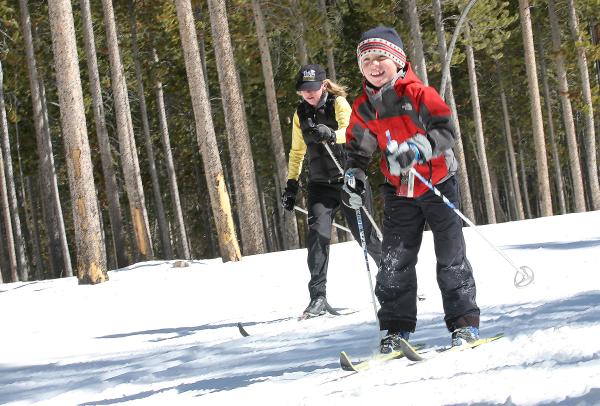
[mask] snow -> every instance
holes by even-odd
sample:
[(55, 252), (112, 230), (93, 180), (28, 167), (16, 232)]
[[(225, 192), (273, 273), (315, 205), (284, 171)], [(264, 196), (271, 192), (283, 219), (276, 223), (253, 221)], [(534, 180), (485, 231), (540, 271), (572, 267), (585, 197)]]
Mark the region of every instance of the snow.
[[(331, 246), (328, 291), (329, 303), (349, 314), (298, 321), (297, 317), (308, 303), (306, 256), (305, 249), (245, 257), (239, 263), (223, 263), (220, 259), (192, 261), (190, 267), (174, 268), (171, 261), (148, 262), (109, 272), (110, 281), (96, 286), (78, 286), (75, 278), (0, 285), (0, 404), (21, 405), (187, 405), (259, 404), (264, 405), (367, 405), (371, 404), (426, 405), (496, 404), (536, 405), (541, 404), (591, 405), (600, 403), (600, 211), (482, 226), (478, 229), (517, 265), (529, 265), (535, 272), (535, 283), (519, 290), (513, 286), (514, 269), (471, 228), (465, 229), (468, 256), (474, 268), (482, 314), (481, 334), (487, 337), (503, 331), (506, 337), (476, 349), (442, 355), (416, 365), (404, 359), (383, 363), (358, 374), (339, 369), (339, 351), (344, 350), (354, 359), (364, 359), (377, 350), (378, 336), (362, 250), (352, 241)], [(431, 234), (426, 231), (418, 263), (419, 291), (427, 299), (419, 302), (419, 323), (411, 341), (432, 347), (449, 345), (450, 337), (444, 326), (441, 300), (435, 279), (435, 262)], [(236, 326), (240, 321), (251, 336), (242, 338)]]

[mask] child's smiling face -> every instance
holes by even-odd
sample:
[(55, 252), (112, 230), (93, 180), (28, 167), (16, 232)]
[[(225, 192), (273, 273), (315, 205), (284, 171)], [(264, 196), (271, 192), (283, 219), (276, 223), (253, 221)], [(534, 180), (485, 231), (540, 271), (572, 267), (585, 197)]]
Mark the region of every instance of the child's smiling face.
[(365, 57), (362, 61), (362, 70), (365, 77), (373, 86), (380, 87), (391, 81), (398, 71), (398, 67), (393, 60), (382, 55), (373, 54)]

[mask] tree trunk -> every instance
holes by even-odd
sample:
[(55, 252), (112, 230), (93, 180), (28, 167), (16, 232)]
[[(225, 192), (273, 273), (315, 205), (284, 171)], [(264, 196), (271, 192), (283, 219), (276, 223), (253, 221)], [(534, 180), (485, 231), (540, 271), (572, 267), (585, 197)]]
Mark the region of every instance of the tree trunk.
[[(0, 284), (4, 283), (2, 274), (3, 272), (4, 262), (1, 258), (0, 261)], [(4, 257), (3, 247), (0, 247), (0, 256), (1, 254), (3, 259)], [(0, 238), (2, 238), (2, 233), (0, 229)]]
[(532, 30), (529, 5), (529, 0), (519, 0), (519, 10), (523, 40), (525, 52), (525, 62), (530, 100), (530, 107), (533, 137), (535, 145), (535, 157), (537, 173), (538, 190), (539, 194), (538, 198), (541, 211), (541, 216), (550, 216), (553, 214), (552, 207), (545, 142), (537, 73), (534, 50)]
[[(274, 185), (275, 201), (274, 206), (277, 207), (277, 211), (273, 209), (273, 216), (277, 215), (278, 221), (278, 230), (284, 230), (285, 233), (294, 233), (297, 238), (298, 236), (298, 244), (295, 249), (300, 247), (300, 244), (298, 232), (296, 217), (294, 212), (290, 212), (284, 209), (283, 212), (288, 213), (288, 216), (294, 217), (294, 221), (296, 225), (294, 230), (286, 230), (286, 224), (283, 220), (286, 216), (280, 216), (279, 213), (282, 209), (280, 202), (280, 197), (282, 193), (282, 185), (279, 180), (279, 177), (277, 173), (273, 173)], [(278, 244), (281, 250), (286, 250), (287, 245), (282, 235), (278, 233)]]
[[(219, 242), (215, 240), (215, 233), (213, 229), (213, 224), (215, 224), (210, 206), (205, 204), (201, 205), (200, 204), (198, 209), (202, 220), (202, 225), (204, 233), (200, 236), (203, 241), (208, 241), (208, 258), (213, 258), (219, 256), (218, 247)], [(194, 164), (194, 173), (196, 178), (198, 190), (202, 190), (208, 187), (205, 184), (206, 176), (203, 178), (201, 169), (199, 165)]]
[(14, 125), (15, 133), (15, 144), (17, 160), (19, 183), (17, 198), (17, 200), (20, 198), (24, 202), (23, 209), (25, 220), (22, 224), (23, 226), (23, 236), (25, 244), (26, 256), (28, 252), (27, 247), (28, 247), (27, 243), (30, 239), (27, 209), (27, 200), (25, 188), (25, 178), (23, 170), (23, 160), (21, 155), (20, 134), (18, 109), (20, 104), (17, 95), (13, 92), (13, 106), (16, 118)]
[[(53, 211), (51, 214), (52, 220), (52, 224), (55, 224), (53, 230), (49, 231), (53, 234), (52, 238), (58, 241), (61, 256), (56, 257), (58, 261), (62, 258), (62, 263), (65, 271), (60, 273), (56, 276), (60, 277), (64, 276), (69, 277), (73, 276), (70, 253), (66, 233), (64, 222), (64, 217), (58, 187), (58, 180), (56, 174), (56, 168), (53, 176), (50, 179), (51, 195), (53, 200), (50, 204), (49, 209)], [(52, 146), (50, 132), (50, 120), (48, 114), (45, 86), (43, 78), (40, 75), (39, 82), (40, 95), (47, 143), (46, 149), (51, 153), (50, 159), (52, 168), (55, 168), (53, 155), (52, 154)]]
[(584, 189), (579, 155), (577, 138), (571, 102), (569, 95), (569, 89), (565, 64), (564, 55), (561, 49), (560, 26), (556, 11), (554, 0), (548, 0), (548, 10), (552, 36), (552, 44), (558, 87), (559, 98), (562, 106), (562, 112), (569, 156), (569, 162), (573, 187), (573, 194), (576, 212), (583, 212), (586, 210)]
[(93, 175), (93, 168), (87, 135), (87, 131), (75, 35), (75, 30), (70, 0), (49, 0), (49, 17), (52, 36), (53, 49), (66, 159), (72, 201), (75, 237), (77, 249), (77, 276), (80, 284), (96, 284), (108, 280), (105, 249), (103, 241)]
[(145, 200), (135, 142), (126, 82), (119, 50), (113, 9), (112, 0), (102, 0), (104, 19), (109, 57), (111, 68), (111, 77), (121, 161), (134, 232), (136, 239), (137, 252), (135, 256), (137, 260), (148, 260), (154, 257), (147, 212), (145, 205)]
[[(502, 186), (504, 191), (506, 212), (506, 221), (514, 221), (516, 218), (514, 206), (515, 201), (513, 189), (511, 185), (510, 171), (510, 167), (506, 166), (507, 173), (505, 174), (509, 176), (502, 176)], [(508, 162), (508, 157), (509, 156), (505, 155), (505, 164), (509, 163)]]
[(39, 232), (37, 211), (39, 207), (37, 193), (32, 190), (31, 179), (29, 176), (25, 178), (25, 194), (30, 203), (31, 217), (32, 246), (33, 256), (36, 266), (35, 280), (39, 280), (43, 279), (43, 263), (41, 255), (41, 251), (40, 236)]
[(497, 178), (494, 171), (490, 175), (490, 181), (492, 188), (492, 194), (494, 205), (494, 210), (497, 216), (497, 222), (503, 222), (507, 221), (506, 215), (503, 210), (500, 198), (499, 187)]
[(539, 34), (538, 43), (538, 49), (540, 72), (542, 83), (542, 87), (545, 107), (546, 107), (550, 148), (554, 165), (554, 176), (556, 184), (556, 196), (558, 200), (560, 213), (565, 214), (567, 213), (564, 190), (563, 177), (554, 128), (553, 117), (550, 94), (544, 50), (544, 44), (542, 36)]
[(157, 173), (154, 153), (150, 133), (150, 129), (144, 91), (142, 72), (139, 52), (137, 40), (137, 27), (134, 4), (133, 0), (128, 1), (131, 32), (132, 49), (137, 86), (137, 90), (140, 106), (140, 112), (143, 130), (145, 146), (152, 185), (153, 197), (159, 230), (162, 252), (165, 259), (173, 259), (173, 251), (170, 239), (168, 226), (163, 203), (158, 174)]
[(245, 105), (242, 91), (237, 74), (224, 0), (208, 0), (217, 68), (228, 137), (228, 142), (235, 192), (235, 197), (239, 220), (243, 254), (252, 255), (266, 252), (266, 246), (260, 207), (260, 203), (255, 176), (255, 166), (253, 161), (250, 137), (246, 120)]
[(468, 23), (465, 28), (465, 51), (467, 62), (472, 106), (473, 110), (473, 115), (477, 147), (479, 157), (478, 161), (482, 178), (483, 190), (487, 216), (488, 223), (493, 225), (496, 221), (490, 177), (487, 159), (480, 106), (474, 56), (473, 49), (470, 43), (470, 32)]
[(11, 247), (9, 247), (9, 252), (16, 255), (16, 263), (21, 282), (29, 280), (29, 267), (26, 254), (24, 241), (22, 235), (20, 218), (15, 185), (15, 178), (13, 169), (10, 144), (4, 97), (3, 70), (2, 64), (0, 60), (0, 136), (2, 145), (3, 163), (1, 179), (6, 196), (9, 212), (9, 221), (12, 216), (12, 226), (9, 235)]
[[(11, 212), (7, 184), (7, 179), (5, 175), (4, 164), (3, 151), (0, 149), (0, 202), (2, 206), (2, 211), (4, 223), (5, 239), (1, 244), (4, 245), (4, 241), (6, 242), (5, 247), (8, 251), (8, 266), (11, 278), (11, 282), (19, 282), (17, 260), (13, 229), (11, 221)], [(0, 64), (0, 130), (2, 134), (3, 139), (7, 128), (5, 109), (3, 98), (3, 93), (1, 89), (2, 85), (2, 69)]]
[(105, 190), (108, 202), (109, 219), (112, 232), (112, 240), (118, 269), (126, 266), (130, 263), (126, 251), (121, 207), (119, 199), (118, 189), (107, 128), (98, 68), (93, 28), (93, 23), (91, 15), (89, 0), (80, 0), (87, 65), (88, 70), (90, 91), (92, 98), (92, 107), (102, 166)]
[(416, 0), (405, 0), (405, 9), (408, 14), (411, 35), (414, 51), (413, 59), (412, 59), (414, 70), (418, 77), (422, 80), (425, 85), (428, 85), (428, 79), (424, 55), (422, 37)]
[(516, 219), (521, 220), (525, 219), (524, 214), (518, 174), (513, 143), (508, 109), (505, 92), (502, 81), (500, 81), (501, 99), (502, 108), (503, 112), (504, 124), (507, 147), (509, 165), (509, 169), (511, 177), (511, 181), (514, 192), (516, 215)]
[[(185, 259), (191, 259), (189, 244), (181, 206), (180, 196), (170, 142), (170, 138), (164, 100), (162, 83), (157, 77), (155, 80), (155, 88), (157, 103), (159, 123), (161, 132), (161, 138), (164, 150), (169, 184), (174, 213), (177, 226), (178, 256)], [(158, 64), (159, 60), (155, 49), (153, 49), (153, 58), (155, 63)]]
[[(22, 33), (24, 41), (26, 56), (33, 112), (33, 120), (39, 157), (38, 168), (44, 175), (41, 181), (41, 191), (45, 205), (45, 223), (48, 236), (48, 247), (51, 271), (54, 276), (72, 276), (72, 270), (62, 215), (51, 142), (48, 123), (45, 114), (43, 91), (43, 85), (38, 75), (34, 51), (30, 17), (27, 0), (19, 0)], [(64, 265), (59, 265), (62, 258)], [(61, 267), (65, 268), (60, 271)]]
[(279, 232), (280, 226), (279, 222), (280, 220), (275, 210), (271, 211), (271, 216), (273, 224), (274, 249), (276, 251), (286, 250), (285, 249), (281, 243), (282, 239), (280, 234)]
[[(305, 31), (306, 31), (304, 19), (300, 11), (300, 6), (297, 0), (291, 0), (292, 10), (292, 19), (296, 21), (296, 25), (297, 45), (297, 49), (300, 65), (305, 65), (309, 63), (308, 51), (305, 38)], [(300, 13), (296, 16), (294, 11)]]
[[(208, 78), (208, 74), (206, 60), (206, 53), (205, 38), (204, 31), (198, 27), (197, 32), (197, 39), (199, 47), (201, 63), (204, 77)], [(193, 15), (196, 20), (202, 20), (202, 11), (199, 5), (193, 5)], [(211, 98), (210, 97), (210, 92), (208, 80), (205, 83), (207, 97)]]
[[(265, 85), (265, 89), (270, 123), (272, 148), (275, 159), (275, 168), (277, 176), (277, 181), (279, 185), (285, 184), (287, 179), (287, 165), (279, 116), (272, 64), (265, 24), (259, 0), (252, 0), (252, 4), (261, 58), (261, 63)], [(288, 212), (282, 208), (280, 204), (276, 204), (282, 227), (284, 238), (285, 249), (295, 249), (299, 248), (299, 241), (296, 218), (294, 214)]]
[(203, 160), (205, 174), (218, 236), (222, 259), (226, 261), (240, 261), (241, 256), (236, 236), (229, 197), (227, 192), (213, 124), (210, 103), (207, 96), (204, 76), (200, 59), (195, 27), (190, 0), (176, 0), (177, 13), (184, 56), (196, 124), (197, 141)]
[[(9, 267), (7, 264), (6, 260), (6, 256), (5, 249), (3, 244), (0, 244), (0, 284), (4, 283), (4, 278), (3, 274), (5, 269)], [(2, 228), (2, 222), (0, 222), (0, 240), (5, 241)]]
[[(34, 213), (31, 209), (33, 203), (26, 193), (26, 185), (28, 180), (23, 173), (23, 167), (21, 154), (20, 137), (19, 122), (18, 117), (19, 101), (15, 93), (13, 96), (13, 102), (16, 118), (14, 126), (15, 130), (15, 143), (20, 183), (19, 191), (21, 200), (23, 204), (24, 221), (22, 222), (23, 228), (24, 247), (27, 255), (27, 242), (31, 241), (32, 249), (32, 261), (35, 261), (36, 271), (35, 269), (34, 280), (40, 280), (42, 263), (40, 253), (40, 248), (39, 235), (37, 229), (37, 222), (35, 225), (35, 230), (31, 230), (31, 222), (29, 222), (29, 212)], [(30, 274), (32, 264), (30, 262)]]
[(265, 237), (266, 235), (267, 252), (274, 252), (274, 243), (272, 229), (269, 223), (269, 218), (267, 212), (267, 204), (265, 198), (264, 189), (261, 181), (259, 176), (256, 176), (256, 181), (257, 185), (258, 193), (260, 200), (261, 215), (263, 224), (263, 230)]
[(517, 142), (520, 148), (517, 154), (520, 162), (521, 176), (524, 197), (525, 199), (525, 204), (526, 214), (529, 219), (533, 218), (530, 202), (528, 182), (527, 177), (527, 173), (525, 165), (524, 158), (523, 146), (521, 142), (521, 136), (519, 127), (517, 127)]
[[(448, 73), (448, 79), (446, 83), (446, 100), (452, 112), (452, 120), (456, 137), (454, 149), (459, 163), (458, 173), (458, 177), (461, 199), (461, 207), (467, 217), (474, 221), (475, 217), (470, 189), (469, 179), (463, 145), (461, 131), (456, 104), (453, 92), (452, 78)], [(441, 9), (440, 0), (433, 0), (434, 21), (435, 21), (438, 44), (438, 50), (440, 58), (443, 62), (447, 56), (446, 42)]]
[(506, 184), (507, 207), (508, 209), (509, 221), (522, 220), (517, 213), (516, 202), (515, 188), (513, 182), (512, 164), (510, 159), (508, 149), (505, 152), (506, 175), (506, 179), (507, 185)]
[[(49, 163), (47, 166), (52, 168), (53, 172), (52, 176), (49, 177), (37, 175), (43, 189), (47, 188), (48, 192), (42, 195), (48, 194), (50, 200), (46, 202), (43, 198), (43, 214), (46, 236), (49, 243), (48, 248), (48, 254), (52, 270), (51, 277), (58, 278), (65, 276), (72, 276), (70, 253), (67, 240), (61, 201), (58, 186), (57, 172), (61, 172), (55, 166), (54, 155), (51, 135), (50, 130), (51, 126), (46, 95), (45, 81), (43, 75), (43, 70), (39, 72), (36, 69), (38, 92), (41, 104), (41, 112), (43, 120), (44, 138), (44, 149), (48, 151), (49, 157)], [(32, 46), (39, 42), (37, 27), (31, 27), (32, 39)], [(45, 168), (38, 167), (38, 170), (45, 171)]]
[(580, 74), (583, 97), (585, 107), (583, 111), (586, 129), (585, 144), (587, 170), (591, 193), (592, 206), (594, 210), (600, 210), (600, 188), (596, 155), (596, 145), (594, 117), (591, 89), (588, 69), (586, 52), (582, 42), (581, 34), (579, 33), (578, 22), (574, 0), (567, 0), (567, 7), (569, 14), (569, 26), (571, 31), (571, 35), (576, 47), (577, 53), (577, 62)]
[[(323, 25), (325, 38), (325, 51), (327, 56), (328, 78), (337, 83), (336, 75), (336, 71), (334, 55), (334, 44), (332, 36), (331, 24), (330, 21), (325, 0), (319, 0), (318, 5), (320, 12), (323, 16), (324, 21)], [(253, 0), (253, 4), (259, 1), (257, 0)]]
[(25, 253), (26, 256), (29, 260), (29, 274), (32, 272), (31, 267), (32, 267), (30, 254), (28, 248), (28, 243), (31, 239), (27, 217), (27, 209), (28, 205), (25, 192), (25, 178), (23, 172), (20, 145), (20, 139), (18, 119), (18, 100), (15, 94), (13, 95), (14, 101), (13, 107), (17, 118), (14, 125), (15, 135), (15, 141), (14, 141), (17, 159), (18, 176), (16, 173), (14, 177), (18, 177), (18, 187), (16, 187), (17, 202), (22, 201), (24, 219), (21, 223), (23, 232), (22, 234)]
[[(597, 20), (596, 17), (592, 17), (589, 28), (590, 30), (590, 35), (592, 43), (596, 47), (599, 43), (600, 25)], [(595, 69), (596, 77), (597, 84), (600, 85), (600, 57), (596, 57), (593, 65)]]

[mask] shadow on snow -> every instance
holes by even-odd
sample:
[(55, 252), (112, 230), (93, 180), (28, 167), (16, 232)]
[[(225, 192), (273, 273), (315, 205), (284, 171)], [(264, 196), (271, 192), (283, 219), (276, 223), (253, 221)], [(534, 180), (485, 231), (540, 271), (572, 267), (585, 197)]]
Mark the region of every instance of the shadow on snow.
[[(363, 357), (376, 349), (377, 332), (373, 323), (359, 323), (328, 329), (318, 323), (319, 330), (310, 335), (306, 333), (306, 324), (301, 330), (295, 322), (282, 323), (281, 333), (271, 336), (254, 335), (243, 339), (236, 330), (235, 338), (213, 345), (197, 343), (158, 348), (124, 356), (108, 354), (104, 359), (78, 363), (56, 363), (15, 367), (0, 365), (0, 403), (19, 400), (47, 400), (70, 391), (79, 390), (96, 393), (124, 384), (134, 384), (159, 386), (161, 382), (186, 382), (113, 398), (97, 399), (82, 403), (105, 405), (150, 397), (158, 393), (173, 390), (179, 393), (192, 391), (199, 392), (196, 396), (246, 387), (254, 383), (293, 373), (328, 372), (338, 369), (339, 350), (345, 350), (355, 357)], [(495, 306), (482, 310), (482, 335), (486, 336), (504, 331), (509, 338), (561, 325), (561, 321), (568, 320), (570, 326), (600, 321), (600, 291), (591, 291), (565, 299), (544, 303)], [(430, 345), (448, 345), (450, 335), (445, 329), (442, 315), (438, 313), (435, 317), (419, 321), (415, 342), (426, 341)], [(217, 328), (237, 328), (237, 323), (152, 330), (106, 336), (100, 338), (118, 338), (144, 334), (159, 334), (172, 333), (183, 336)], [(289, 319), (283, 318), (262, 323), (284, 322)], [(328, 322), (319, 318), (306, 322), (313, 323)], [(594, 389), (594, 400), (599, 392)], [(567, 364), (578, 360), (566, 360)]]
[(532, 243), (512, 245), (506, 245), (501, 248), (508, 249), (541, 249), (562, 250), (566, 250), (586, 248), (600, 246), (600, 237), (595, 239), (586, 240), (578, 241), (566, 241), (546, 242)]

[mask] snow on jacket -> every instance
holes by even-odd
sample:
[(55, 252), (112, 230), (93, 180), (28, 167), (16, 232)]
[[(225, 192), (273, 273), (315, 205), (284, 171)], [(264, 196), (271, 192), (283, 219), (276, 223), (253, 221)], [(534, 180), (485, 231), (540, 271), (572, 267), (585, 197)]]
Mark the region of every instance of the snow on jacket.
[(366, 171), (370, 160), (377, 147), (382, 151), (380, 167), (386, 181), (395, 186), (398, 196), (417, 197), (428, 191), (427, 186), (418, 180), (414, 180), (410, 173), (401, 177), (390, 174), (385, 155), (388, 140), (386, 134), (389, 129), (392, 140), (396, 140), (399, 144), (409, 139), (417, 133), (426, 135), (432, 145), (433, 157), (429, 162), (415, 165), (415, 169), (433, 184), (442, 183), (457, 171), (457, 163), (452, 150), (455, 139), (454, 131), (451, 121), (451, 111), (434, 88), (424, 85), (409, 65), (403, 77), (401, 72), (393, 80), (379, 89), (374, 89), (366, 81), (363, 87), (363, 94), (354, 101), (349, 125), (346, 132), (348, 157), (346, 167), (357, 167)]
[(311, 127), (321, 124), (326, 125), (334, 130), (336, 134), (336, 144), (330, 147), (339, 164), (344, 168), (345, 158), (344, 145), (346, 141), (346, 129), (348, 125), (351, 111), (351, 106), (345, 98), (324, 92), (322, 99), (316, 107), (312, 106), (304, 100), (299, 104), (293, 117), (292, 142), (289, 154), (288, 171), (288, 179), (298, 180), (302, 169), (304, 157), (308, 152), (308, 167), (309, 171), (308, 178), (309, 182), (332, 183), (342, 182), (343, 177), (324, 146), (321, 142), (316, 142), (312, 134)]

